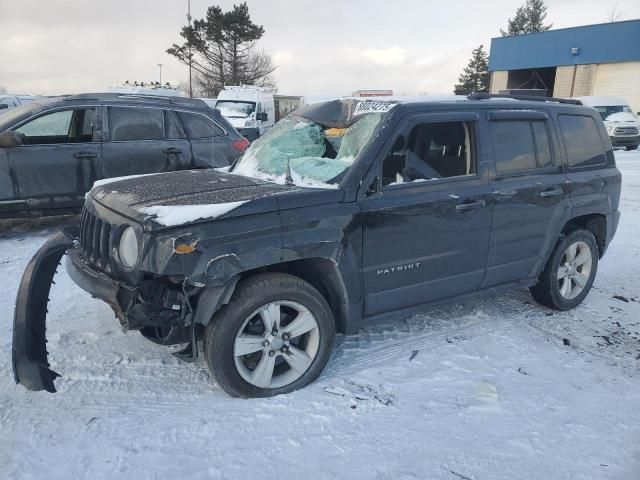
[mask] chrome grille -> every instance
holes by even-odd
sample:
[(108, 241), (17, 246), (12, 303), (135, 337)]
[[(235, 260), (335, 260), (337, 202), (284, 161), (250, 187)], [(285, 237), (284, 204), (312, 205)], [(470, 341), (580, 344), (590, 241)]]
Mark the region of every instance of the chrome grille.
[(633, 127), (629, 126), (631, 127), (616, 127), (614, 133), (617, 136), (634, 136), (639, 134), (639, 130), (637, 127)]
[(110, 250), (113, 243), (112, 226), (84, 209), (82, 213), (80, 227), (80, 247), (86, 260), (95, 268), (102, 271), (110, 272), (112, 269)]

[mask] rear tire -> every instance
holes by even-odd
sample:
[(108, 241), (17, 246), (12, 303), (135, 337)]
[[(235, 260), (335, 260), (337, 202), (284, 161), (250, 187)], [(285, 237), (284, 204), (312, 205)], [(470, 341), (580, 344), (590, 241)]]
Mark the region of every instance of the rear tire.
[(529, 289), (533, 297), (540, 304), (559, 310), (570, 310), (580, 304), (588, 294), (594, 282), (598, 263), (598, 247), (594, 236), (590, 231), (583, 229), (576, 229), (563, 236), (556, 246), (544, 269), (539, 276), (536, 284)]
[(240, 397), (266, 397), (291, 392), (307, 385), (318, 377), (330, 357), (335, 333), (334, 319), (330, 308), (326, 301), (314, 287), (297, 277), (288, 274), (272, 273), (257, 275), (240, 282), (230, 302), (214, 315), (205, 332), (205, 357), (210, 371), (217, 382), (230, 395)]

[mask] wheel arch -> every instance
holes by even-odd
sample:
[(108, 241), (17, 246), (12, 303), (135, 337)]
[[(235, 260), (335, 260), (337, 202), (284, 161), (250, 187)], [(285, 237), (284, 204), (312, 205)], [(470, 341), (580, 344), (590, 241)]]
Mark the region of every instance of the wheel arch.
[(344, 333), (347, 329), (348, 307), (348, 293), (342, 276), (335, 262), (327, 258), (315, 257), (273, 264), (244, 271), (235, 276), (225, 287), (207, 287), (201, 292), (196, 313), (196, 322), (206, 325), (217, 310), (230, 301), (240, 281), (258, 274), (271, 273), (287, 273), (295, 276), (307, 282), (319, 291), (330, 307), (334, 318), (336, 331)]
[(563, 228), (562, 233), (565, 234), (577, 229), (584, 229), (590, 231), (595, 237), (598, 248), (598, 257), (602, 258), (607, 246), (607, 219), (604, 214), (596, 213), (578, 216), (573, 218), (568, 221)]

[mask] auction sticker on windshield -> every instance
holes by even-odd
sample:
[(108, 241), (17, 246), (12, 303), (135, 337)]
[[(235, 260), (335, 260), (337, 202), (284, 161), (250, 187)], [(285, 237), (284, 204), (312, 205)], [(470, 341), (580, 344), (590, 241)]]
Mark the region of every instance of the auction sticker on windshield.
[(362, 114), (376, 112), (384, 113), (390, 111), (397, 104), (388, 102), (368, 101), (364, 101), (358, 103), (355, 107), (353, 114), (354, 117)]

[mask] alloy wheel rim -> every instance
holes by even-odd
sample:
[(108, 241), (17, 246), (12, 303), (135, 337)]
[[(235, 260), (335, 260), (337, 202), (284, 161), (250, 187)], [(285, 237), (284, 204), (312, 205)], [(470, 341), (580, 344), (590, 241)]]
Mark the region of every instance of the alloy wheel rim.
[(315, 317), (305, 306), (293, 301), (275, 301), (263, 305), (246, 318), (236, 334), (233, 352), (236, 369), (242, 378), (253, 386), (264, 389), (281, 388), (294, 382), (307, 372), (318, 353), (320, 336), (318, 323)]
[(568, 300), (572, 300), (581, 294), (585, 288), (591, 275), (592, 267), (592, 254), (589, 245), (582, 241), (578, 241), (568, 246), (563, 255), (557, 273), (558, 288), (561, 296)]

